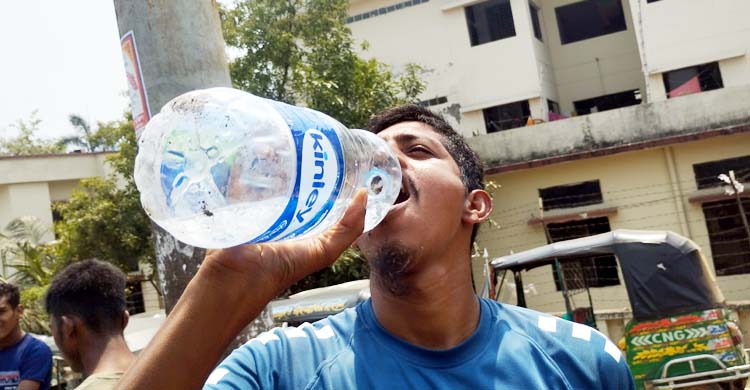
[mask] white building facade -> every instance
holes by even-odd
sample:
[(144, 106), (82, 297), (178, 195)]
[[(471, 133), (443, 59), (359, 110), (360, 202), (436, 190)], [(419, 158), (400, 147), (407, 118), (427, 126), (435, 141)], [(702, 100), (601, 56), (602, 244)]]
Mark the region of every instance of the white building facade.
[[(717, 175), (734, 171), (740, 182), (750, 183), (750, 17), (750, 2), (741, 0), (410, 0), (351, 0), (348, 24), (356, 40), (370, 43), (362, 55), (386, 62), (398, 72), (411, 62), (422, 66), (427, 87), (421, 103), (443, 114), (464, 135), (486, 164), (487, 178), (497, 185), (492, 222), (482, 227), (476, 243), (493, 257), (547, 244), (546, 229), (555, 242), (620, 228), (670, 230), (691, 238), (702, 247), (729, 303), (739, 310), (744, 333), (750, 338), (750, 237), (745, 233), (736, 198), (726, 195)], [(582, 259), (597, 314), (609, 322), (599, 327), (616, 340), (630, 309), (621, 275), (613, 259)], [(551, 266), (532, 272), (526, 280), (529, 307), (557, 314), (565, 310)], [(750, 199), (746, 190), (740, 197), (746, 213), (750, 212)], [(475, 264), (475, 277), (482, 278), (481, 260)], [(539, 198), (544, 202), (544, 215), (539, 211)]]
[[(664, 101), (668, 98), (667, 88), (684, 87), (673, 94), (750, 84), (750, 23), (746, 17), (750, 12), (750, 3), (743, 0), (720, 0), (709, 4), (699, 0), (452, 0), (409, 1), (385, 0), (352, 0), (350, 4), (349, 25), (356, 39), (370, 43), (363, 55), (374, 57), (400, 70), (409, 62), (425, 67), (423, 76), (428, 86), (422, 97), (456, 120), (459, 129), (467, 135), (485, 134), (512, 128), (531, 120), (550, 120), (549, 112), (564, 116), (579, 115), (648, 102)], [(698, 85), (683, 83), (699, 75)]]

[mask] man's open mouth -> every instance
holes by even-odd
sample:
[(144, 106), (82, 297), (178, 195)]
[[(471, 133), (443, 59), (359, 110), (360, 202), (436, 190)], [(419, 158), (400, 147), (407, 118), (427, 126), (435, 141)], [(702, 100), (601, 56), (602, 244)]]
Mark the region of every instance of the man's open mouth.
[(399, 192), (398, 196), (395, 201), (394, 204), (395, 205), (402, 203), (409, 199), (410, 197), (409, 191), (407, 189), (407, 182), (405, 178), (402, 181), (402, 185)]

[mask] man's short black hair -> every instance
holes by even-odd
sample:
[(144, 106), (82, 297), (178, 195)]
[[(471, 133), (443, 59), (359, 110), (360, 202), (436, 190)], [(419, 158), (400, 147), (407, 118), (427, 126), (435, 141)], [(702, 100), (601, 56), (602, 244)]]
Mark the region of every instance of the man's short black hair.
[(85, 260), (67, 265), (53, 280), (46, 296), (46, 309), (49, 314), (59, 318), (68, 315), (79, 317), (89, 329), (98, 334), (110, 334), (122, 332), (123, 319), (126, 308), (125, 292), (126, 282), (125, 274), (111, 264), (96, 260)]
[(20, 293), (18, 287), (12, 284), (8, 283), (0, 283), (0, 297), (7, 297), (8, 303), (13, 309), (17, 308), (20, 302)]
[[(368, 129), (373, 132), (378, 133), (396, 124), (404, 122), (421, 122), (433, 128), (435, 132), (442, 136), (442, 144), (455, 161), (460, 171), (462, 181), (465, 186), (467, 193), (476, 189), (484, 189), (484, 179), (483, 164), (479, 158), (466, 142), (441, 115), (435, 113), (424, 107), (413, 104), (408, 104), (385, 110), (371, 117), (368, 123)], [(479, 226), (478, 224), (473, 227), (470, 244), (474, 242)]]

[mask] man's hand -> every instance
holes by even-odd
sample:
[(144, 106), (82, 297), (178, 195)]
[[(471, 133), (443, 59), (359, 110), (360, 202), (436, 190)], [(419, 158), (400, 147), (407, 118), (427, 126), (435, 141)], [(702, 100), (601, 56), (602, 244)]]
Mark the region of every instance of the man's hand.
[(256, 282), (257, 275), (263, 275), (266, 283), (273, 289), (275, 297), (295, 282), (314, 272), (331, 265), (343, 251), (347, 249), (362, 232), (364, 227), (364, 217), (367, 191), (361, 188), (355, 196), (341, 220), (330, 229), (319, 236), (309, 239), (266, 243), (251, 245), (243, 245), (227, 249), (209, 250), (201, 267), (224, 278), (237, 279), (234, 283), (246, 283)]
[(293, 283), (307, 275), (331, 264), (363, 231), (367, 191), (359, 189), (342, 219), (330, 229), (319, 236), (302, 240), (246, 245), (208, 252), (197, 274), (190, 282), (160, 330), (119, 383), (118, 389), (195, 389), (200, 388), (224, 351), (238, 332), (259, 314), (268, 302)]

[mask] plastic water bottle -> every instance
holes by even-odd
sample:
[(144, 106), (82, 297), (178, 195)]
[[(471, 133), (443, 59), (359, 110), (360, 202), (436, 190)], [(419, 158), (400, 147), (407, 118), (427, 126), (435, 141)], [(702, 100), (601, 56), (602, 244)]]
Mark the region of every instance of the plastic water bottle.
[(398, 196), (401, 186), (401, 168), (389, 145), (368, 131), (348, 129), (332, 118), (319, 112), (262, 98), (232, 88), (214, 88), (189, 92), (170, 101), (147, 125), (139, 140), (139, 149), (135, 165), (135, 179), (145, 211), (155, 222), (182, 242), (202, 248), (223, 248), (251, 242), (264, 242), (299, 238), (321, 233), (339, 220), (357, 189), (363, 187), (369, 190), (364, 231), (372, 229), (383, 219)]

